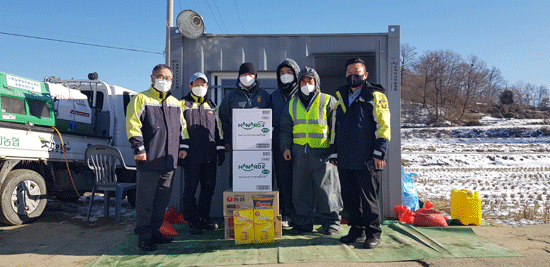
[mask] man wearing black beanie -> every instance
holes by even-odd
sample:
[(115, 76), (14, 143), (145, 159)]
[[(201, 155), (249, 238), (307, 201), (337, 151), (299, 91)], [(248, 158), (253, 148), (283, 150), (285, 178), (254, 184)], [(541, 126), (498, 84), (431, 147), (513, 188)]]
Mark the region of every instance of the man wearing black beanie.
[(246, 62), (241, 65), (239, 69), (239, 77), (240, 77), (244, 74), (248, 73), (253, 75), (256, 76), (257, 74), (257, 72), (253, 64), (248, 62)]
[[(223, 100), (219, 107), (219, 113), (222, 124), (222, 129), (224, 133), (225, 148), (226, 152), (231, 152), (232, 136), (232, 110), (240, 108), (243, 109), (258, 108), (262, 109), (267, 108), (272, 108), (271, 97), (269, 93), (259, 87), (259, 83), (257, 79), (257, 73), (256, 69), (252, 63), (246, 62), (239, 67), (238, 78), (236, 82), (236, 88), (230, 91), (225, 95)], [(232, 188), (232, 170), (230, 170), (229, 181), (230, 188)], [(230, 157), (230, 166), (232, 166), (232, 157)]]

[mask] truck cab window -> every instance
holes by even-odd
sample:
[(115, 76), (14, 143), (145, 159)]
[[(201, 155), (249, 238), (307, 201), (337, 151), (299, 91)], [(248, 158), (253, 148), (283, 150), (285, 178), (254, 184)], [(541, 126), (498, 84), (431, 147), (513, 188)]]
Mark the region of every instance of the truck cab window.
[(127, 109), (127, 105), (128, 105), (131, 99), (134, 95), (135, 94), (131, 94), (128, 92), (123, 92), (123, 99), (124, 115), (126, 116)]
[(88, 101), (89, 105), (91, 108), (95, 108), (97, 111), (101, 111), (103, 106), (104, 99), (104, 95), (103, 92), (99, 91), (97, 91), (97, 93), (96, 106), (93, 106), (93, 91), (80, 91), (87, 96)]

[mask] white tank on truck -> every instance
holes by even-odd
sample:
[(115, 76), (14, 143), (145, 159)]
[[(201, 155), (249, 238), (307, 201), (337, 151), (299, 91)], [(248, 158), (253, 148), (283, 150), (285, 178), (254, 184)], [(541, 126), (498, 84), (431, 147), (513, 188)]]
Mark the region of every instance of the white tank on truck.
[(47, 83), (46, 84), (54, 103), (55, 116), (56, 120), (56, 127), (60, 130), (77, 132), (82, 133), (90, 133), (91, 129), (90, 127), (92, 122), (91, 109), (88, 104), (87, 96), (78, 90), (69, 88), (60, 84)]
[[(126, 135), (126, 105), (137, 92), (121, 87), (107, 84), (93, 76), (87, 80), (63, 80), (53, 76), (47, 77), (41, 82), (0, 71), (0, 223), (15, 225), (32, 221), (40, 216), (44, 210), (49, 197), (55, 197), (62, 200), (76, 200), (82, 193), (91, 191), (95, 178), (84, 162), (85, 149), (91, 145), (102, 144), (115, 146), (120, 149), (128, 166), (135, 166), (132, 149)], [(135, 172), (125, 170), (121, 168), (116, 171), (121, 182), (135, 182)], [(135, 191), (129, 191), (127, 197), (132, 206), (135, 199)]]

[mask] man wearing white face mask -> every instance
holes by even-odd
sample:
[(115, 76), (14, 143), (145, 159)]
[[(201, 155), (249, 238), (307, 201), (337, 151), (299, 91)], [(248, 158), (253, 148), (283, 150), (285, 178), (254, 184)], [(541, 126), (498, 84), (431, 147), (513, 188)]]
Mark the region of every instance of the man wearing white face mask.
[[(225, 159), (225, 150), (220, 119), (219, 121), (217, 107), (214, 102), (209, 99), (207, 94), (208, 88), (208, 80), (205, 74), (198, 72), (191, 75), (189, 87), (192, 91), (180, 101), (186, 122), (189, 135), (188, 144), (188, 157), (184, 160), (180, 161), (179, 165), (183, 166), (185, 174), (184, 179), (183, 204), (182, 213), (184, 218), (189, 222), (190, 234), (201, 234), (203, 230), (213, 230), (218, 228), (217, 224), (211, 221), (209, 214), (210, 214), (212, 198), (215, 190), (217, 165), (221, 166)], [(199, 183), (201, 187), (198, 202), (195, 196)]]
[(280, 207), (282, 218), (282, 226), (287, 227), (290, 223), (290, 216), (295, 212), (292, 204), (292, 161), (284, 161), (282, 152), (280, 149), (280, 121), (281, 115), (285, 110), (285, 108), (290, 100), (295, 97), (300, 88), (298, 80), (298, 76), (300, 69), (298, 65), (294, 60), (287, 58), (277, 68), (277, 77), (278, 89), (274, 91), (271, 95), (273, 106), (273, 152), (274, 172), (278, 190), (279, 190)]
[(281, 142), (280, 146), (284, 159), (288, 161), (292, 160), (293, 179), (292, 190), (292, 199), (296, 214), (292, 219), (294, 226), (291, 230), (290, 234), (299, 234), (313, 231), (313, 212), (316, 207), (320, 216), (322, 226), (318, 231), (325, 235), (334, 235), (339, 232), (342, 206), (340, 190), (340, 184), (336, 167), (329, 163), (328, 157), (331, 153), (330, 148), (332, 133), (333, 112), (337, 101), (334, 97), (320, 92), (320, 78), (314, 69), (306, 67), (300, 73), (299, 80), (300, 90), (294, 98), (290, 101), (281, 117), (280, 125), (281, 129), (280, 138)]
[(154, 67), (151, 77), (151, 87), (146, 91), (135, 95), (130, 101), (127, 107), (126, 124), (127, 134), (133, 150), (137, 166), (136, 183), (136, 227), (133, 232), (138, 235), (138, 246), (141, 250), (148, 251), (157, 250), (157, 244), (172, 243), (172, 238), (163, 237), (159, 231), (164, 219), (164, 213), (170, 199), (173, 173), (177, 166), (178, 159), (184, 159), (187, 155), (186, 144), (188, 136), (186, 124), (179, 101), (171, 95), (170, 90), (173, 78), (171, 69), (166, 65), (160, 64)]
[[(258, 108), (262, 109), (267, 108), (272, 108), (271, 95), (259, 87), (259, 82), (257, 79), (257, 72), (253, 64), (248, 62), (242, 64), (239, 68), (238, 77), (236, 84), (237, 88), (230, 91), (225, 95), (219, 109), (219, 113), (222, 124), (222, 128), (224, 133), (225, 148), (227, 152), (231, 152), (232, 136), (232, 109), (245, 109)], [(229, 177), (229, 185), (232, 189), (232, 170), (230, 170)], [(232, 159), (230, 156), (230, 166), (232, 166)]]

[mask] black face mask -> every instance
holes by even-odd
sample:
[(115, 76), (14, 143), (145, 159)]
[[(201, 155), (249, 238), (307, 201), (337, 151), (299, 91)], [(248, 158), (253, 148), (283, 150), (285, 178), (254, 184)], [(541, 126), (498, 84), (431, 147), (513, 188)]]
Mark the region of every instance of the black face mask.
[(350, 74), (352, 75), (347, 76), (346, 79), (348, 86), (350, 86), (352, 88), (356, 88), (362, 86), (364, 82), (364, 75)]

